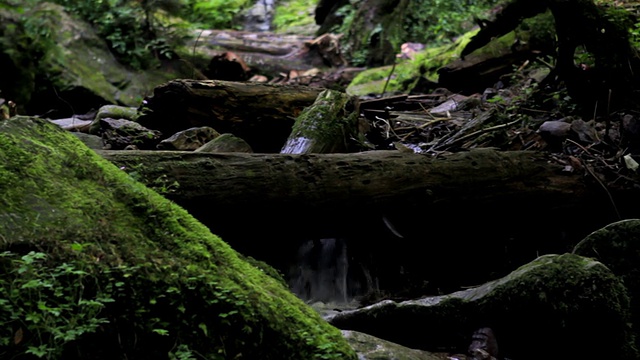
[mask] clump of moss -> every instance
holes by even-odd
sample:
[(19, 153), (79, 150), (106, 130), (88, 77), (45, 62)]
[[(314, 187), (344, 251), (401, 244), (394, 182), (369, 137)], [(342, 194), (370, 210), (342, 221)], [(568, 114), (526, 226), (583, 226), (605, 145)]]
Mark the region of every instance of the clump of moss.
[(13, 358), (28, 354), (49, 358), (136, 359), (188, 358), (197, 355), (206, 358), (314, 359), (333, 358), (355, 359), (355, 355), (338, 330), (330, 326), (279, 282), (243, 260), (225, 243), (181, 208), (144, 186), (86, 147), (74, 136), (43, 120), (25, 117), (15, 117), (0, 123), (0, 243), (0, 268), (5, 275), (0, 280), (0, 322), (6, 325), (0, 330), (0, 357)]

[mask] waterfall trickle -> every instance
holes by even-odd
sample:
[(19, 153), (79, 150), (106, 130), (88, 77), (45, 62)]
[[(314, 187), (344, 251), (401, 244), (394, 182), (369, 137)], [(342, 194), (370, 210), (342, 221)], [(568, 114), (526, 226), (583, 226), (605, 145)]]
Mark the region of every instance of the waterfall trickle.
[(349, 276), (349, 267), (346, 241), (334, 238), (323, 239), (306, 241), (300, 246), (296, 263), (291, 270), (291, 290), (304, 300), (311, 301), (333, 302), (346, 303), (350, 301)]
[(244, 13), (244, 30), (252, 32), (265, 32), (271, 30), (271, 21), (272, 21), (275, 9), (275, 0), (257, 0), (255, 4), (248, 10)]

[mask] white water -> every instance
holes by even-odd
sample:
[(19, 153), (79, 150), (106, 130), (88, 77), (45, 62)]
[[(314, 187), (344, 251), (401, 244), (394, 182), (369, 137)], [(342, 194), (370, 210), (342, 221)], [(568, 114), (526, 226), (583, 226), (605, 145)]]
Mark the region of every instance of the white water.
[(255, 4), (245, 13), (244, 31), (261, 32), (271, 31), (271, 21), (272, 21), (275, 9), (275, 0), (257, 0)]
[(295, 265), (291, 269), (290, 284), (293, 292), (305, 301), (316, 302), (316, 301), (325, 302), (348, 303), (350, 300), (348, 284), (349, 267), (346, 241), (334, 238), (325, 238), (325, 239), (305, 241), (300, 247)]

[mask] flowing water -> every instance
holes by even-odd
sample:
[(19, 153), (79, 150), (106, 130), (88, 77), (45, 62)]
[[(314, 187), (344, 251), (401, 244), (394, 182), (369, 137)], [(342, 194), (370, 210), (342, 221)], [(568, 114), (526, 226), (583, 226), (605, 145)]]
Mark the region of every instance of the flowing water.
[(245, 13), (243, 30), (253, 32), (264, 32), (272, 30), (271, 24), (275, 9), (275, 0), (257, 0), (255, 4)]

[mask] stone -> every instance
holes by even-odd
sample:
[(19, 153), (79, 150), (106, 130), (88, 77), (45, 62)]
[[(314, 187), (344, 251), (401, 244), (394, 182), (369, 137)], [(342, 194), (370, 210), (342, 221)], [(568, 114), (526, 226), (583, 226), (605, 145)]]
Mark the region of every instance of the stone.
[(168, 138), (163, 140), (157, 145), (157, 149), (162, 150), (170, 150), (193, 151), (199, 148), (210, 141), (221, 135), (216, 130), (210, 127), (204, 126), (202, 127), (196, 127), (187, 129), (176, 133)]
[[(573, 253), (584, 256), (593, 258), (603, 263), (614, 273), (621, 278), (628, 290), (631, 302), (632, 318), (636, 331), (636, 340), (640, 341), (640, 334), (637, 329), (640, 324), (640, 219), (624, 219), (610, 224), (588, 235), (574, 247)], [(636, 344), (640, 347), (640, 342)]]
[(225, 133), (206, 143), (200, 147), (195, 150), (195, 152), (202, 152), (215, 153), (230, 152), (253, 153), (251, 146), (244, 140), (229, 133)]
[(154, 130), (150, 130), (135, 122), (123, 119), (118, 119), (104, 118), (100, 120), (102, 137), (106, 146), (112, 150), (121, 150), (130, 145), (135, 145), (140, 149), (152, 149), (156, 146), (161, 136), (161, 132)]
[(522, 360), (579, 358), (592, 359), (637, 359), (638, 355), (630, 322), (629, 296), (623, 282), (603, 264), (592, 259), (573, 254), (550, 254), (539, 257), (502, 278), (465, 290), (446, 295), (428, 297), (401, 302), (387, 300), (356, 310), (348, 310), (326, 317), (329, 322), (340, 329), (360, 331), (407, 347), (430, 351), (437, 349), (448, 349), (452, 352), (465, 353), (471, 340), (467, 337), (479, 328), (491, 327), (500, 346), (499, 358), (509, 358)]
[(132, 121), (136, 121), (138, 115), (137, 108), (133, 107), (122, 106), (116, 105), (105, 105), (100, 107), (94, 119), (91, 123), (89, 130), (89, 133), (96, 135), (99, 135), (101, 129), (100, 126), (100, 120), (108, 118), (117, 119), (122, 119)]

